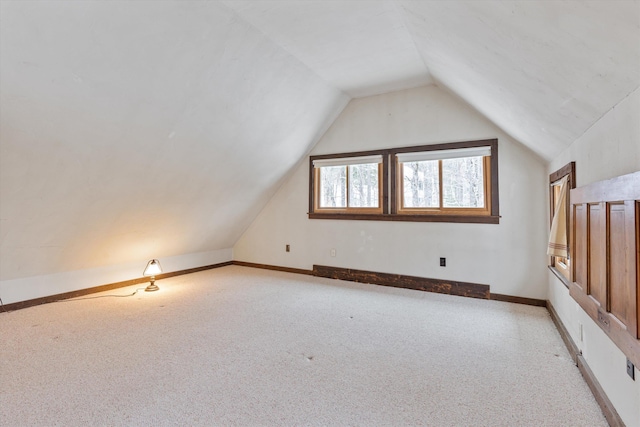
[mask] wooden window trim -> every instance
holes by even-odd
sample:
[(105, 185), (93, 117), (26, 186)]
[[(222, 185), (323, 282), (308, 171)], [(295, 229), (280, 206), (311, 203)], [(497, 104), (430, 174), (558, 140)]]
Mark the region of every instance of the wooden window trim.
[[(479, 140), (385, 149), (311, 156), (309, 160), (309, 208), (308, 219), (394, 221), (472, 223), (499, 224), (500, 217), (499, 208), (498, 163), (498, 139), (493, 139)], [(488, 174), (485, 169), (487, 180), (485, 192), (485, 198), (491, 201), (485, 203), (484, 212), (480, 214), (478, 208), (465, 208), (441, 209), (437, 212), (425, 209), (398, 211), (399, 203), (397, 194), (398, 190), (397, 176), (398, 170), (395, 154), (423, 151), (430, 151), (480, 147), (491, 146), (491, 155), (488, 162)], [(321, 209), (316, 208), (318, 204), (316, 192), (317, 180), (313, 161), (323, 159), (334, 159), (356, 157), (369, 155), (382, 155), (383, 161), (381, 166), (382, 170), (381, 178), (382, 206), (382, 213), (372, 213), (367, 207), (363, 213), (360, 207), (358, 213), (352, 209), (348, 211), (342, 209), (329, 211), (325, 208)]]
[(444, 195), (443, 184), (443, 173), (442, 160), (438, 160), (439, 186), (439, 203), (440, 207), (418, 208), (407, 208), (403, 207), (404, 191), (402, 191), (403, 175), (403, 164), (396, 165), (397, 172), (395, 178), (395, 182), (400, 186), (400, 191), (396, 191), (397, 203), (397, 215), (445, 215), (454, 216), (458, 215), (469, 216), (488, 216), (492, 213), (490, 212), (491, 202), (491, 176), (490, 172), (491, 158), (488, 156), (483, 158), (484, 198), (484, 207), (480, 208), (450, 208), (444, 207), (443, 199)]
[[(550, 227), (553, 220), (555, 205), (554, 188), (553, 184), (566, 176), (569, 176), (567, 184), (568, 186), (567, 193), (566, 209), (567, 231), (567, 241), (570, 247), (571, 245), (570, 208), (570, 190), (576, 188), (575, 162), (570, 162), (549, 175), (549, 193)], [(561, 281), (567, 289), (572, 279), (571, 270), (571, 265), (564, 265), (556, 258), (560, 257), (549, 256), (549, 267), (556, 276), (565, 278)]]
[[(310, 219), (314, 217), (318, 219), (327, 218), (334, 219), (333, 216), (346, 216), (357, 215), (352, 212), (329, 212), (325, 211), (321, 212), (314, 207), (319, 204), (316, 199), (316, 187), (317, 185), (313, 163), (314, 160), (347, 158), (374, 155), (382, 155), (382, 175), (379, 174), (379, 181), (382, 187), (382, 202), (382, 214), (388, 214), (388, 186), (384, 184), (388, 181), (388, 150), (371, 150), (369, 151), (363, 151), (346, 153), (322, 155), (310, 156), (309, 161), (309, 209), (308, 214)], [(367, 213), (359, 215), (379, 215), (379, 213)]]
[[(320, 207), (320, 191), (315, 192), (315, 198), (314, 202), (317, 207), (315, 212), (322, 214), (338, 214), (342, 213), (349, 214), (382, 214), (384, 209), (383, 200), (383, 162), (378, 165), (378, 200), (379, 206), (375, 208), (359, 207), (349, 207), (349, 165), (345, 165), (346, 169), (346, 192), (345, 197), (347, 206), (343, 208), (324, 208)], [(320, 182), (320, 168), (313, 168), (314, 181), (314, 188), (319, 188)]]
[(465, 215), (415, 215), (383, 214), (362, 214), (340, 213), (308, 213), (308, 219), (344, 220), (386, 221), (409, 222), (438, 222), (461, 223), (498, 224), (501, 217), (495, 216)]

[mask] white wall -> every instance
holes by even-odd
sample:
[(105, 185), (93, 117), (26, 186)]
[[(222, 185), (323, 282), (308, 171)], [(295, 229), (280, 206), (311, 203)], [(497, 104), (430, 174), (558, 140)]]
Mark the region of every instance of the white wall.
[(231, 248), (301, 157), (305, 155), (348, 102), (348, 97), (319, 77), (304, 64), (220, 2), (0, 2), (0, 280), (4, 281), (135, 263), (150, 256), (164, 258)]
[[(90, 269), (79, 270), (39, 276), (0, 281), (0, 297), (4, 304), (8, 304), (102, 285), (140, 278), (149, 259), (142, 259), (137, 262), (122, 264)], [(169, 257), (159, 258), (160, 263), (164, 273), (172, 272), (226, 262), (232, 260), (232, 248)]]
[[(640, 88), (636, 90), (605, 115), (567, 149), (549, 163), (548, 172), (551, 173), (571, 161), (576, 161), (576, 175), (577, 186), (582, 186), (587, 184), (640, 170)], [(550, 271), (548, 275), (549, 289), (549, 298), (572, 337), (581, 350), (590, 367), (627, 426), (640, 426), (640, 372), (636, 366), (636, 382), (626, 375), (626, 358), (623, 354), (570, 296), (568, 290)], [(583, 340), (580, 340), (580, 324), (583, 324)]]
[[(317, 264), (443, 279), (489, 284), (492, 292), (527, 297), (545, 299), (547, 295), (545, 269), (545, 256), (547, 217), (546, 207), (539, 202), (546, 198), (546, 173), (543, 161), (522, 145), (514, 141), (465, 103), (434, 85), (352, 100), (314, 148), (311, 154), (322, 154), (491, 138), (499, 138), (500, 225), (328, 220), (311, 220), (307, 219), (308, 201), (308, 158), (304, 159), (234, 246), (234, 260), (308, 269)], [(447, 268), (439, 267), (439, 257), (447, 257)], [(329, 255), (332, 248), (338, 250), (335, 259)], [(285, 244), (291, 244), (291, 253), (285, 253)]]

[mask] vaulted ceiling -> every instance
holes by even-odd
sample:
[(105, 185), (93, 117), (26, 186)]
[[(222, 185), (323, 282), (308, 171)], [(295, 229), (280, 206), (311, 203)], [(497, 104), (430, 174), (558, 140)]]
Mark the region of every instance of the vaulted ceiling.
[(228, 0), (224, 3), (277, 44), (297, 58), (327, 82), (352, 97), (360, 97), (432, 82), (448, 89), (469, 103), (504, 130), (548, 160), (570, 144), (607, 111), (640, 85), (640, 5), (633, 1), (546, 1), (542, 2), (506, 1), (288, 1), (266, 2)]
[(0, 6), (0, 274), (2, 280), (123, 263), (129, 261), (231, 247), (295, 164), (302, 159), (350, 99), (433, 83), (459, 96), (541, 157), (551, 160), (640, 84), (640, 4), (636, 1), (557, 2), (461, 1), (296, 1), (59, 1), (1, 1)]

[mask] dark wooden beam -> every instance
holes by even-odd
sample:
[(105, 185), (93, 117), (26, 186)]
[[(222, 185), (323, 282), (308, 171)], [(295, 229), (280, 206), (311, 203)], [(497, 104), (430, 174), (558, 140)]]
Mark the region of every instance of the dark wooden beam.
[(396, 274), (383, 273), (327, 266), (313, 265), (313, 272), (315, 276), (372, 284), (417, 290), (454, 295), (485, 299), (489, 299), (490, 294), (488, 285), (439, 279), (434, 279)]

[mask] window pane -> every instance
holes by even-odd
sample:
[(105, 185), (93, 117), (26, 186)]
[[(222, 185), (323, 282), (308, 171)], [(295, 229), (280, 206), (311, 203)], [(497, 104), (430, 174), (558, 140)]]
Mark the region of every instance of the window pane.
[(483, 163), (483, 157), (469, 157), (465, 158), (448, 159), (442, 160), (443, 174), (443, 203), (444, 207), (465, 207), (480, 208), (484, 207)]
[[(569, 270), (570, 262), (569, 258), (563, 257), (553, 256), (554, 261), (552, 265), (564, 276), (568, 279), (570, 279), (570, 275)], [(560, 203), (561, 189), (561, 185), (555, 185), (552, 187), (553, 197), (553, 210), (555, 213), (555, 207)]]
[(378, 163), (368, 164), (353, 165), (349, 166), (349, 207), (362, 207), (377, 208), (379, 205), (379, 197)]
[(407, 162), (402, 164), (403, 176), (403, 208), (412, 208), (439, 207), (439, 183), (438, 160), (429, 160), (431, 161)]
[(324, 167), (320, 168), (320, 208), (346, 208), (346, 166), (332, 166), (330, 167)]

